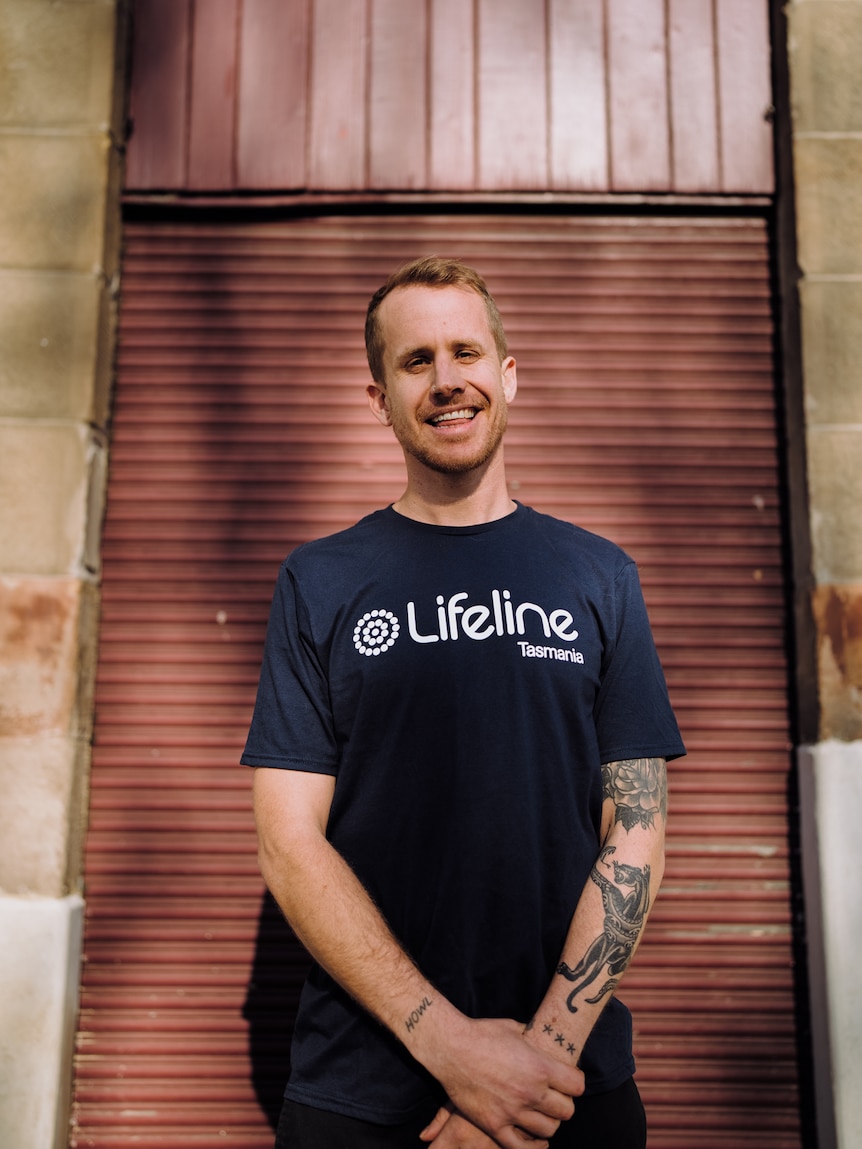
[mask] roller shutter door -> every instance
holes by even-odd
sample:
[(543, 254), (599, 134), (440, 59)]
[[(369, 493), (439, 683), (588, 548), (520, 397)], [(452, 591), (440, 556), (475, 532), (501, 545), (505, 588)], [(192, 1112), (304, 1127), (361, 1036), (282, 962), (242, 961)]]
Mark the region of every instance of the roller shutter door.
[(778, 455), (766, 223), (760, 218), (541, 217), (512, 214), (291, 219), (278, 222), (138, 222), (127, 224), (120, 342), (104, 552), (103, 609), (86, 873), (87, 921), (72, 1144), (97, 1148), (271, 1146), (269, 1126), (283, 1083), (292, 1010), (307, 961), (265, 898), (256, 865), (249, 773), (237, 765), (253, 701), (271, 589), (282, 556), (300, 542), (343, 527), (398, 495), (403, 473), (399, 451), (366, 410), (361, 332), (366, 299), (395, 264), (429, 250), (460, 255), (483, 270), (499, 300), (519, 367), (520, 393), (512, 409), (507, 454), (514, 497), (615, 539), (636, 558), (689, 756), (671, 766), (671, 830), (665, 887), (622, 995), (634, 1009), (640, 1084), (651, 1115), (651, 1149), (797, 1149), (801, 1142), (797, 1081), (788, 807), (789, 729)]

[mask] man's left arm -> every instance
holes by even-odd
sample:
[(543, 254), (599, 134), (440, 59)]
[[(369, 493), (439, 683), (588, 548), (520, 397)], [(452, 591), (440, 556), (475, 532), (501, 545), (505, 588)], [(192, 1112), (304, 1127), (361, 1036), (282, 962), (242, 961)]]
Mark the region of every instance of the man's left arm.
[[(554, 977), (536, 1013), (525, 1029), (524, 1038), (567, 1064), (577, 1066), (587, 1040), (601, 1012), (614, 993), (638, 945), (663, 877), (667, 796), (667, 775), (665, 758), (644, 758), (608, 763), (602, 767), (603, 791), (601, 845), (589, 878), (578, 901)], [(456, 1113), (454, 1121), (442, 1111), (425, 1135), (435, 1149), (455, 1149), (459, 1146), (481, 1149), (493, 1143)]]
[(555, 975), (525, 1034), (526, 1038), (571, 1064), (577, 1064), (590, 1033), (625, 972), (638, 945), (663, 878), (667, 805), (667, 772), (664, 758), (645, 758), (613, 762), (603, 766), (602, 840), (600, 850), (573, 916)]

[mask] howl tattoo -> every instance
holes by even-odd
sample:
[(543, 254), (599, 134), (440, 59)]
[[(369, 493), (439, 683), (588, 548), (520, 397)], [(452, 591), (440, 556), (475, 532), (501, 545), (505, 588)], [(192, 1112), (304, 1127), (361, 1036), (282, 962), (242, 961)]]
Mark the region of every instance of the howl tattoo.
[[(609, 864), (604, 860), (615, 852), (616, 847), (608, 846), (602, 850), (590, 875), (591, 879), (600, 888), (605, 914), (603, 933), (594, 940), (583, 957), (574, 968), (561, 961), (556, 972), (576, 984), (567, 999), (567, 1006), (572, 1013), (578, 1012), (574, 999), (584, 991), (607, 969), (608, 976), (595, 995), (584, 1000), (594, 1005), (615, 988), (630, 959), (649, 908), (650, 867), (646, 864), (643, 869), (612, 860)], [(600, 864), (613, 872), (613, 882), (599, 868)]]
[(667, 781), (666, 764), (664, 758), (645, 758), (613, 762), (602, 766), (603, 797), (612, 799), (615, 807), (615, 822), (621, 823), (627, 831), (638, 825), (646, 829), (654, 827), (656, 816), (660, 814), (665, 821), (667, 813)]
[(431, 1002), (428, 997), (425, 997), (416, 1009), (414, 1009), (406, 1020), (405, 1024), (408, 1031), (412, 1031), (415, 1026), (419, 1021), (426, 1010), (431, 1006)]

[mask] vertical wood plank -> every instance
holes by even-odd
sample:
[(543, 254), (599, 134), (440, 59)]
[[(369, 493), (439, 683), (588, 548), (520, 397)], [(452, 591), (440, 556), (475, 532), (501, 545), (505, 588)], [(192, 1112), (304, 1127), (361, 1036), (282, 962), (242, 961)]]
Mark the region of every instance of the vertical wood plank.
[(372, 0), (371, 32), (369, 127), (369, 187), (383, 189), (421, 190), (427, 186), (427, 133), (426, 110), (427, 51), (426, 0)]
[(603, 0), (550, 0), (549, 29), (551, 187), (556, 190), (584, 191), (605, 191), (608, 187), (607, 113)]
[(548, 185), (548, 155), (546, 27), (545, 0), (479, 0), (478, 73), (479, 103), (479, 187), (484, 190), (527, 190), (546, 189)]
[(234, 185), (234, 165), (233, 161), (237, 76), (237, 32), (238, 0), (197, 0), (194, 11), (192, 35), (191, 95), (189, 125), (188, 174), (187, 186), (190, 190), (213, 191), (230, 190)]
[(436, 189), (471, 190), (475, 188), (475, 12), (475, 0), (432, 0), (429, 32), (430, 44), (429, 186)]
[(322, 190), (362, 190), (365, 184), (366, 130), (366, 96), (368, 13), (367, 0), (314, 0), (311, 33), (312, 44), (309, 123), (309, 187)]
[(186, 173), (188, 81), (190, 41), (190, 0), (136, 0), (134, 7), (131, 87), (129, 109), (133, 130), (128, 144), (125, 181), (127, 188), (136, 190), (179, 189), (185, 187)]
[(243, 0), (240, 35), (240, 62), (238, 98), (237, 183), (240, 188), (251, 190), (275, 190), (300, 188), (306, 184), (306, 128), (310, 14), (308, 0)]
[(716, 0), (716, 8), (722, 177), (722, 190), (728, 192), (771, 193), (774, 188), (774, 178), (771, 124), (766, 117), (771, 104), (770, 51), (768, 8), (767, 0)]
[(670, 189), (670, 168), (664, 0), (607, 0), (610, 104), (611, 170), (612, 191), (664, 191)]
[(669, 0), (669, 54), (673, 190), (681, 192), (709, 192), (719, 188), (719, 150), (716, 96), (713, 0)]

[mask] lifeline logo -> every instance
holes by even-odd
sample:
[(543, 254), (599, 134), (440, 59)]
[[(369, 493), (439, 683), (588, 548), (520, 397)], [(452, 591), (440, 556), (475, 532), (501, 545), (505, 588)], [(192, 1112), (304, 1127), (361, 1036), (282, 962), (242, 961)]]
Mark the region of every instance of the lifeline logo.
[[(419, 620), (415, 601), (408, 602), (406, 606), (408, 633), (413, 641), (421, 644), (456, 641), (462, 636), (475, 641), (483, 641), (492, 636), (525, 636), (529, 622), (534, 630), (540, 629), (546, 640), (553, 637), (568, 643), (575, 642), (579, 633), (573, 626), (573, 616), (568, 610), (558, 609), (547, 612), (537, 604), (529, 602), (514, 604), (509, 591), (493, 589), (490, 605), (479, 603), (464, 605), (469, 598), (468, 592), (457, 592), (447, 600), (441, 595), (436, 596), (436, 612), (426, 612)], [(400, 621), (390, 610), (376, 609), (363, 615), (356, 624), (353, 636), (354, 646), (360, 654), (370, 657), (379, 655), (392, 647), (400, 634)], [(534, 646), (526, 641), (518, 642), (523, 658), (554, 658), (567, 661), (583, 663), (583, 655), (573, 650), (547, 646)]]
[(357, 623), (353, 635), (354, 646), (359, 653), (369, 657), (378, 656), (393, 646), (400, 633), (400, 625), (396, 616), (390, 611), (376, 609), (362, 616)]

